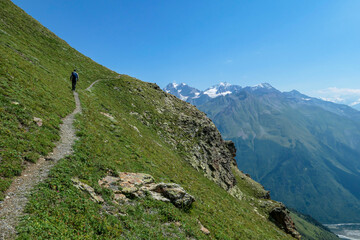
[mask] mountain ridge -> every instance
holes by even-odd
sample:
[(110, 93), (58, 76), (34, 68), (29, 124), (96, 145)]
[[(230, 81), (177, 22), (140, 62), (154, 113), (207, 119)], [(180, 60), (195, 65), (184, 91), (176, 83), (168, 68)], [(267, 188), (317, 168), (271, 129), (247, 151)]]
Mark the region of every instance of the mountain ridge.
[[(299, 237), (284, 205), (269, 199), (263, 187), (238, 170), (234, 161), (235, 151), (233, 144), (224, 140), (211, 120), (193, 106), (163, 92), (156, 84), (143, 82), (129, 76), (116, 73), (94, 62), (71, 47), (8, 0), (2, 0), (0, 4), (0, 23), (1, 93), (0, 101), (1, 121), (0, 182), (1, 200), (7, 197), (6, 190), (14, 179), (28, 165), (36, 163), (39, 157), (48, 155), (59, 137), (59, 126), (61, 119), (70, 113), (75, 106), (68, 76), (76, 65), (81, 80), (77, 87), (83, 112), (75, 117), (74, 126), (78, 138), (73, 147), (73, 153), (61, 159), (51, 170), (47, 179), (36, 185), (33, 191), (29, 194), (24, 216), (17, 227), (18, 238), (23, 239), (53, 238), (58, 239), (128, 239), (137, 238), (150, 239), (185, 238), (208, 239), (212, 238), (227, 239), (292, 239)], [(191, 209), (184, 210), (166, 202), (159, 202), (149, 196), (137, 199), (129, 189), (123, 188), (120, 192), (128, 194), (129, 204), (117, 200), (121, 196), (98, 183), (105, 177), (118, 178), (119, 173), (148, 173), (158, 182), (166, 182), (179, 184), (196, 199)], [(108, 79), (96, 83), (89, 92), (85, 89), (97, 79)], [(92, 191), (83, 191), (74, 182)], [(93, 196), (104, 201), (93, 201)], [(207, 228), (208, 232), (204, 234), (202, 227)]]
[[(299, 100), (308, 101), (314, 101), (312, 102), (327, 104), (330, 108), (336, 106), (341, 106), (348, 111), (354, 110), (356, 110), (352, 112), (358, 111), (358, 109), (343, 103), (336, 103), (332, 101), (329, 101), (323, 98), (310, 97), (310, 96), (303, 94), (298, 91), (294, 89), (290, 91), (286, 91), (282, 92), (278, 90), (268, 83), (262, 83), (252, 86), (247, 86), (243, 87), (239, 85), (235, 85), (225, 82), (221, 82), (208, 88), (204, 90), (200, 90), (192, 87), (184, 83), (177, 84), (173, 83), (169, 84), (163, 88), (164, 91), (172, 94), (176, 96), (182, 100), (198, 105), (203, 103), (203, 101), (198, 102), (196, 99), (200, 98), (202, 95), (206, 95), (210, 97), (210, 98), (214, 98), (241, 91), (258, 92), (263, 92), (272, 91), (281, 93), (289, 97), (293, 97)], [(192, 90), (197, 95), (179, 95), (179, 90), (181, 93), (183, 85)], [(209, 101), (209, 98), (205, 99)]]
[[(260, 90), (244, 87), (241, 91), (211, 99), (204, 102), (192, 102), (212, 119), (225, 138), (234, 142), (238, 150), (237, 162), (240, 168), (244, 170), (271, 190), (273, 197), (298, 210), (310, 215), (323, 222), (350, 221), (356, 221), (359, 208), (358, 188), (353, 184), (359, 181), (359, 164), (357, 160), (360, 154), (358, 150), (360, 139), (356, 136), (360, 132), (359, 119), (359, 112), (348, 106), (323, 101), (319, 99), (309, 97), (296, 91), (282, 92), (275, 89), (268, 91), (262, 88)], [(330, 183), (337, 188), (328, 187), (325, 183)], [(315, 205), (320, 202), (322, 207)]]

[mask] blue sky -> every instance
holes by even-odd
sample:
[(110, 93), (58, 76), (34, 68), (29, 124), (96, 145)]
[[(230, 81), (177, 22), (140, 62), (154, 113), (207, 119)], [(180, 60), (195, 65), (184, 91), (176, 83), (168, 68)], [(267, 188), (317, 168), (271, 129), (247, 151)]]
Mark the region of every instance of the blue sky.
[(244, 86), (267, 82), (282, 91), (295, 89), (312, 96), (320, 96), (326, 92), (328, 98), (339, 92), (346, 95), (347, 91), (353, 93), (360, 89), (360, 0), (243, 0), (234, 1), (222, 0), (180, 0), (108, 0), (104, 1), (92, 0), (34, 0), (30, 1), (13, 0), (13, 2), (79, 51), (96, 61), (120, 73), (128, 74), (144, 81), (155, 82), (162, 87), (171, 82), (183, 82), (200, 89), (204, 89), (221, 81)]

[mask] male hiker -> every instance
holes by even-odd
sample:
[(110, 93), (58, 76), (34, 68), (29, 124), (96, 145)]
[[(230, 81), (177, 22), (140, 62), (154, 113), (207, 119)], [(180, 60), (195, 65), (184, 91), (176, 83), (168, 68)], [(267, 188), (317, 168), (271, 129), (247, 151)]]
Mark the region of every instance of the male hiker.
[(74, 70), (71, 74), (70, 79), (72, 82), (72, 91), (75, 91), (76, 84), (79, 79), (78, 72), (77, 74), (76, 69), (74, 69)]

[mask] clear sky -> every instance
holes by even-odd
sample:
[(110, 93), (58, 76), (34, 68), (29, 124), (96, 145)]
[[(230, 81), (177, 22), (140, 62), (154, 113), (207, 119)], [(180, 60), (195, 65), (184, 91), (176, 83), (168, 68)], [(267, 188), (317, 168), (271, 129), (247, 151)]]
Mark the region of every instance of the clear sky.
[(321, 91), (326, 93), (331, 97), (332, 92), (356, 92), (360, 87), (360, 0), (354, 0), (190, 0), (36, 0), (13, 0), (13, 2), (79, 51), (115, 71), (133, 76), (144, 81), (155, 82), (162, 87), (171, 82), (184, 82), (202, 90), (221, 81), (244, 86), (267, 82), (283, 92), (295, 89), (311, 96), (321, 96)]

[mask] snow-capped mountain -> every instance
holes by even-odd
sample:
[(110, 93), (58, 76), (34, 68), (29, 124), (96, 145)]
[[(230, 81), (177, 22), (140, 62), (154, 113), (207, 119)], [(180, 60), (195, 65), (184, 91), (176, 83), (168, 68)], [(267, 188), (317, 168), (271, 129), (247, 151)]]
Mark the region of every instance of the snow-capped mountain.
[(224, 96), (238, 91), (242, 89), (240, 86), (230, 84), (225, 82), (221, 82), (220, 84), (215, 85), (210, 88), (209, 88), (202, 92), (202, 94), (209, 96), (211, 98), (215, 98), (219, 96)]
[(205, 91), (201, 91), (195, 88), (191, 87), (184, 83), (179, 84), (173, 83), (167, 85), (163, 90), (176, 96), (182, 100), (189, 102), (195, 105), (198, 105), (218, 97), (236, 93), (240, 91), (246, 91), (258, 93), (275, 92), (280, 92), (274, 88), (268, 83), (262, 83), (255, 86), (249, 87), (242, 87), (238, 85), (234, 85), (224, 82), (220, 82), (220, 83), (204, 90)]
[[(360, 187), (353, 182), (360, 182), (360, 137), (360, 112), (344, 104), (338, 104), (305, 95), (295, 90), (287, 92), (282, 92), (274, 88), (270, 84), (264, 83), (248, 87), (242, 87), (225, 83), (221, 83), (202, 91), (197, 90), (195, 95), (185, 95), (182, 84), (165, 90), (174, 94), (181, 93), (191, 103), (206, 114), (214, 123), (226, 140), (232, 140), (238, 150), (236, 158), (239, 167), (264, 184), (272, 193), (274, 198), (314, 216), (324, 222), (360, 218)], [(323, 182), (333, 182), (336, 188), (331, 185), (324, 185)], [(354, 212), (355, 203), (359, 212)], [(316, 188), (297, 186), (318, 186)], [(334, 208), (334, 202), (339, 204)]]
[[(253, 86), (242, 87), (238, 85), (234, 85), (224, 82), (220, 82), (220, 83), (209, 88), (203, 91), (201, 91), (195, 88), (191, 87), (184, 83), (179, 84), (173, 83), (167, 85), (163, 90), (174, 95), (181, 99), (199, 107), (209, 101), (217, 99), (219, 97), (229, 97), (241, 92), (246, 92), (255, 96), (262, 96), (270, 94), (274, 95), (273, 97), (286, 99), (296, 104), (317, 106), (334, 113), (344, 116), (351, 116), (360, 119), (360, 113), (353, 109), (358, 106), (353, 106), (350, 108), (346, 105), (333, 103), (333, 102), (322, 99), (310, 97), (295, 90), (284, 92), (279, 91), (268, 83), (263, 83)], [(354, 111), (358, 112), (354, 113)]]
[(200, 95), (201, 91), (197, 89), (191, 87), (184, 83), (179, 84), (173, 83), (169, 84), (164, 88), (164, 90), (165, 92), (170, 93), (174, 95), (184, 101), (188, 101), (187, 100), (192, 98), (196, 98)]

